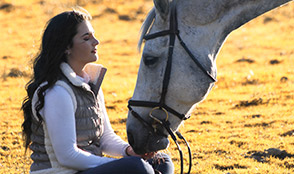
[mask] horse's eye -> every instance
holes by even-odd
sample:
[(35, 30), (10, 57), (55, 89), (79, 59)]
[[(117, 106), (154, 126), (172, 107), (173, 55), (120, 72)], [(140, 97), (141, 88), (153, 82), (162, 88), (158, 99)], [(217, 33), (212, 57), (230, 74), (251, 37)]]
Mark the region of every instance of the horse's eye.
[(146, 66), (152, 66), (153, 65), (158, 61), (159, 57), (145, 56), (143, 56), (143, 61)]

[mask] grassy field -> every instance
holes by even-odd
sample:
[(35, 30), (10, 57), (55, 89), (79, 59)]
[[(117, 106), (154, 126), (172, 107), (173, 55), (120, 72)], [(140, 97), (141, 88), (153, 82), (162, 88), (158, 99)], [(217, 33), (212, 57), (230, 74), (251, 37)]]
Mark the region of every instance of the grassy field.
[[(228, 38), (218, 57), (218, 81), (206, 100), (198, 105), (191, 118), (180, 129), (191, 144), (194, 162), (192, 170), (192, 174), (199, 173), (294, 173), (294, 31), (294, 2), (263, 15), (235, 31)], [(38, 51), (41, 35), (46, 21), (58, 13), (68, 10), (77, 3), (89, 11), (93, 17), (92, 23), (96, 32), (96, 36), (100, 41), (98, 52), (100, 58), (98, 62), (109, 68), (103, 85), (108, 113), (113, 127), (122, 138), (126, 139), (125, 123), (127, 112), (127, 101), (132, 95), (135, 85), (140, 56), (136, 49), (140, 26), (152, 4), (152, 0), (75, 0), (62, 0), (58, 1), (48, 0), (0, 0), (0, 122), (0, 173), (28, 173), (30, 164), (29, 150), (25, 156), (20, 126), (23, 120), (20, 109), (21, 103), (26, 94), (24, 88), (31, 74), (31, 60)], [(175, 145), (171, 144), (167, 152), (171, 154), (177, 169), (176, 173), (179, 173), (179, 160)], [(273, 154), (270, 148), (274, 148), (277, 152)]]

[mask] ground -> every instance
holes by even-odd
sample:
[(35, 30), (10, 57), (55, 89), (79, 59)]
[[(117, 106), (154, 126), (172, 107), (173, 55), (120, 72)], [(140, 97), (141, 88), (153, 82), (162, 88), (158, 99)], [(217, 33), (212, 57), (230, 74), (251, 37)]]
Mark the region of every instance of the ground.
[[(206, 100), (198, 105), (191, 117), (180, 129), (182, 133), (190, 143), (193, 154), (193, 164), (192, 173), (294, 173), (294, 113), (293, 109), (294, 103), (294, 2), (265, 14), (250, 22), (232, 33), (229, 37), (221, 50), (217, 60), (218, 74), (218, 81)], [(30, 151), (24, 154), (21, 126), (23, 119), (20, 107), (26, 94), (24, 88), (31, 74), (31, 61), (38, 51), (41, 35), (47, 20), (63, 10), (69, 10), (76, 3), (89, 11), (93, 17), (92, 23), (96, 32), (96, 36), (100, 41), (98, 52), (100, 58), (98, 62), (107, 67), (108, 71), (102, 86), (105, 94), (107, 109), (113, 127), (118, 135), (126, 140), (125, 124), (127, 113), (127, 101), (132, 95), (135, 85), (140, 58), (136, 45), (138, 40), (140, 27), (147, 13), (152, 7), (152, 0), (62, 0), (58, 1), (48, 0), (0, 0), (0, 128), (0, 173), (28, 173), (31, 162), (29, 157)], [(172, 144), (166, 152), (172, 156), (176, 167), (176, 173), (179, 173), (179, 159), (175, 144)], [(182, 146), (186, 159), (188, 159), (186, 149)]]

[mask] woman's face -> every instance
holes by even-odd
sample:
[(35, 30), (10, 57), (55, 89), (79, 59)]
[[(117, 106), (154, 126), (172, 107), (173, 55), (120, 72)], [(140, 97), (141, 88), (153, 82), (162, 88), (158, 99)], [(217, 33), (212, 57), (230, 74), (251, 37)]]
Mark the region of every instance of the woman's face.
[(92, 26), (89, 21), (84, 21), (78, 25), (77, 32), (73, 39), (73, 43), (72, 47), (67, 50), (68, 56), (68, 63), (72, 66), (78, 68), (82, 68), (88, 63), (96, 61), (98, 58), (97, 53), (96, 55), (97, 50), (96, 46), (100, 43), (99, 42), (95, 37), (94, 34), (94, 30)]

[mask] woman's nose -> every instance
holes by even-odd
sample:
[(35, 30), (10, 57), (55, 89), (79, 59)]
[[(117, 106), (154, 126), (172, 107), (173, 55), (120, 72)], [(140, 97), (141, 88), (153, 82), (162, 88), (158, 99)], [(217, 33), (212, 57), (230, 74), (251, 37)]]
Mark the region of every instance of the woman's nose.
[(100, 43), (98, 39), (94, 38), (93, 46), (94, 45), (95, 46), (99, 44)]

